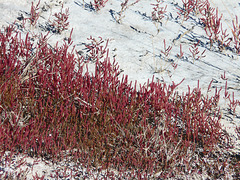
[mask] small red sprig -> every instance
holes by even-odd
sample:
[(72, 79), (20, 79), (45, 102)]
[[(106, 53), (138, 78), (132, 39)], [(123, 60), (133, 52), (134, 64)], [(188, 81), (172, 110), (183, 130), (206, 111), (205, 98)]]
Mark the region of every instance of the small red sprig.
[(165, 17), (165, 13), (168, 11), (166, 11), (167, 5), (165, 7), (161, 7), (161, 5), (163, 2), (163, 0), (156, 0), (156, 3), (158, 4), (151, 4), (153, 7), (152, 16), (152, 20), (158, 22), (160, 22), (161, 23), (163, 18)]
[(191, 46), (189, 49), (190, 53), (191, 51), (191, 56), (189, 57), (192, 57), (194, 61), (197, 60), (198, 60), (205, 57), (204, 53), (205, 53), (206, 50), (205, 50), (202, 52), (201, 53), (198, 49), (198, 46), (200, 42), (199, 40), (198, 42), (192, 45)]
[(68, 20), (69, 16), (69, 8), (66, 8), (64, 13), (63, 11), (63, 6), (62, 4), (61, 11), (59, 13), (55, 13), (54, 15), (55, 19), (53, 21), (50, 25), (53, 27), (54, 27), (55, 31), (58, 33), (64, 32), (63, 31), (68, 29), (69, 24)]
[(233, 19), (232, 23), (233, 27), (232, 31), (233, 37), (234, 48), (235, 48), (237, 54), (240, 54), (240, 23), (238, 21), (238, 16), (236, 16), (236, 20), (234, 21)]
[(31, 7), (30, 16), (29, 20), (31, 25), (35, 26), (37, 22), (37, 20), (38, 20), (40, 16), (40, 12), (38, 12), (40, 8), (39, 6), (40, 4), (40, 0), (39, 0), (36, 6), (34, 6), (33, 1)]
[(105, 4), (109, 1), (107, 0), (94, 0), (94, 1), (93, 5), (95, 10), (98, 11), (105, 6)]

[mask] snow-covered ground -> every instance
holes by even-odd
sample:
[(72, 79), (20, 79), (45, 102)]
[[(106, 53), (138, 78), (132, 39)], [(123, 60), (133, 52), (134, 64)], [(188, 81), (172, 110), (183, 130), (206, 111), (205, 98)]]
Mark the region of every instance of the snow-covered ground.
[[(224, 92), (226, 80), (220, 77), (225, 73), (227, 80), (229, 93), (234, 93), (236, 99), (240, 99), (240, 56), (229, 50), (224, 50), (220, 52), (216, 45), (210, 48), (209, 40), (199, 21), (198, 16), (191, 16), (188, 21), (184, 21), (179, 17), (177, 8), (182, 7), (182, 0), (177, 0), (165, 1), (162, 6), (167, 5), (167, 10), (161, 24), (153, 22), (151, 18), (153, 7), (151, 4), (156, 4), (156, 0), (142, 0), (129, 8), (122, 14), (121, 23), (115, 22), (119, 17), (123, 0), (109, 0), (104, 7), (98, 11), (94, 11), (90, 5), (90, 0), (42, 0), (40, 5), (41, 11), (39, 20), (35, 27), (30, 27), (28, 31), (46, 34), (46, 24), (55, 12), (59, 12), (63, 3), (65, 8), (69, 8), (69, 27), (67, 31), (63, 31), (60, 35), (52, 33), (49, 42), (53, 44), (69, 36), (73, 27), (72, 41), (77, 51), (84, 51), (84, 44), (88, 42), (87, 38), (91, 36), (95, 38), (101, 37), (105, 40), (109, 39), (109, 46), (111, 58), (115, 57), (120, 67), (123, 71), (122, 74), (128, 75), (129, 80), (143, 84), (154, 75), (154, 81), (159, 80), (170, 85), (173, 80), (176, 84), (184, 80), (178, 88), (179, 92), (186, 92), (189, 85), (192, 89), (197, 87), (198, 81), (203, 94), (207, 95), (207, 90), (209, 83), (213, 80), (211, 91), (215, 92), (214, 87), (223, 88), (222, 93), (222, 97)], [(15, 21), (19, 24), (21, 23), (17, 18), (22, 16), (28, 19), (32, 0), (0, 0), (0, 25), (5, 26), (11, 24)], [(219, 9), (219, 14), (223, 14), (223, 29), (228, 29), (228, 33), (231, 33), (232, 21), (240, 11), (240, 1), (236, 0), (210, 0), (211, 6)], [(240, 126), (240, 109), (238, 106), (235, 114), (229, 114), (227, 110), (228, 101), (221, 98), (220, 106), (223, 110), (223, 117), (222, 124), (231, 135), (235, 145), (235, 151), (240, 152), (240, 142), (234, 130), (236, 126)], [(190, 46), (200, 40), (199, 49), (202, 52), (206, 50), (204, 57), (194, 61), (189, 50)], [(29, 174), (37, 172), (41, 175), (44, 171), (49, 173), (52, 167), (47, 165), (42, 162), (38, 162), (38, 165), (34, 165), (33, 171)], [(164, 39), (167, 46), (173, 46), (167, 61), (164, 60), (164, 55), (160, 52), (164, 50)], [(182, 59), (177, 58), (180, 49), (181, 44), (184, 54)], [(172, 63), (177, 64), (177, 69), (173, 68)], [(29, 162), (34, 159), (28, 158)], [(12, 170), (9, 166), (8, 171)], [(34, 1), (35, 4), (39, 1)], [(26, 30), (21, 33), (26, 33)], [(133, 2), (133, 0), (128, 1)]]

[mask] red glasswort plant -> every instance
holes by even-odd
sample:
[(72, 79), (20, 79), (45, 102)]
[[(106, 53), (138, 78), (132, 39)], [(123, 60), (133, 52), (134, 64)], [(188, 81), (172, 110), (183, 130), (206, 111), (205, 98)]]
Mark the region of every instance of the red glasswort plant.
[(98, 11), (105, 6), (105, 4), (109, 1), (107, 0), (94, 0), (93, 5), (94, 9), (97, 11)]
[(183, 59), (184, 52), (183, 54), (182, 48), (182, 44), (180, 44), (180, 52), (181, 53), (177, 54), (177, 58), (181, 59), (182, 57)]
[[(165, 38), (163, 41), (164, 50), (161, 50), (160, 58), (161, 57), (163, 56), (163, 59), (166, 64), (169, 59), (169, 56), (172, 49), (172, 46), (171, 45), (167, 47), (166, 44)], [(155, 66), (154, 72), (157, 73), (162, 72), (168, 67), (164, 67), (166, 66), (161, 64), (161, 66), (158, 70), (157, 65), (156, 63)], [(175, 69), (176, 65), (172, 63), (171, 65), (172, 65)]]
[[(207, 173), (209, 177), (221, 177), (223, 168), (228, 170), (230, 160), (219, 151), (219, 145), (229, 142), (220, 125), (221, 114), (217, 107), (220, 96), (217, 90), (213, 97), (202, 97), (200, 86), (180, 95), (175, 90), (178, 84), (167, 85), (149, 80), (146, 85), (141, 85), (137, 91), (137, 83), (128, 82), (128, 76), (119, 77), (119, 67), (115, 61), (111, 62), (108, 53), (107, 47), (91, 46), (91, 51), (96, 60), (94, 73), (88, 72), (85, 68), (84, 57), (75, 58), (74, 49), (70, 50), (70, 44), (66, 42), (61, 46), (50, 47), (47, 42), (48, 36), (40, 36), (37, 45), (33, 47), (28, 34), (24, 41), (11, 25), (0, 34), (1, 49), (0, 72), (0, 159), (8, 150), (14, 154), (23, 153), (29, 156), (50, 159), (54, 163), (68, 158), (78, 166), (85, 166), (91, 178), (93, 170), (100, 171), (107, 170), (107, 177), (114, 178), (112, 170), (117, 170), (120, 178), (134, 179), (138, 178), (166, 178), (175, 177), (180, 174)], [(221, 156), (226, 163), (222, 164), (212, 157)], [(55, 179), (59, 178), (60, 174), (66, 177), (64, 173), (56, 172)], [(76, 172), (71, 174), (71, 178), (77, 177), (80, 173)], [(106, 54), (101, 60), (99, 55)], [(99, 42), (103, 43), (101, 37)], [(211, 160), (205, 162), (206, 158)]]
[(232, 31), (234, 42), (234, 47), (236, 51), (236, 52), (239, 56), (240, 52), (240, 25), (238, 21), (238, 16), (236, 16), (236, 20), (234, 22), (234, 20), (232, 21), (233, 27)]
[(220, 37), (218, 40), (218, 46), (220, 51), (226, 50), (225, 49), (226, 47), (230, 47), (231, 41), (232, 43), (232, 38), (228, 36), (230, 35), (227, 33), (227, 29), (223, 30), (222, 26), (222, 22), (221, 24)]
[(198, 49), (198, 46), (200, 42), (199, 40), (197, 43), (195, 43), (192, 45), (191, 46), (189, 49), (190, 53), (191, 51), (191, 56), (189, 56), (193, 58), (193, 62), (196, 60), (198, 60), (205, 57), (204, 52), (205, 54), (206, 49), (202, 52), (201, 53)]
[(167, 61), (169, 56), (172, 49), (172, 46), (168, 46), (167, 48), (166, 44), (166, 40), (164, 39), (163, 43), (164, 41), (164, 50), (161, 50), (161, 52), (164, 56), (164, 60)]
[(156, 3), (158, 4), (151, 4), (153, 7), (152, 16), (152, 20), (157, 22), (161, 23), (163, 18), (164, 18), (165, 15), (164, 15), (167, 11), (166, 12), (167, 5), (164, 7), (159, 6), (163, 3), (163, 0), (156, 0)]
[(218, 9), (211, 8), (209, 4), (207, 4), (206, 7), (206, 9), (204, 9), (203, 16), (201, 19), (201, 20), (204, 24), (204, 29), (206, 33), (209, 38), (211, 47), (212, 47), (213, 43), (218, 41), (220, 32), (221, 30), (221, 24), (222, 14), (219, 18), (218, 13)]
[(55, 19), (54, 20), (51, 24), (52, 28), (53, 26), (54, 28), (57, 33), (61, 33), (63, 31), (68, 29), (69, 21), (68, 23), (69, 13), (69, 8), (66, 8), (64, 13), (63, 11), (63, 4), (61, 10), (59, 13), (55, 13), (54, 15)]
[(209, 4), (208, 0), (182, 0), (183, 6), (182, 8), (176, 8), (180, 11), (178, 12), (179, 16), (183, 15), (184, 16), (184, 20), (188, 20), (189, 19), (189, 15), (192, 13), (197, 14), (201, 13), (205, 8), (207, 4)]
[(179, 9), (181, 8), (178, 8), (179, 12), (178, 13), (180, 16), (183, 15), (185, 20), (187, 20), (189, 18), (189, 14), (194, 11), (195, 8), (196, 10), (196, 4), (197, 0), (196, 2), (193, 0), (182, 0), (183, 6), (183, 8)]
[(239, 100), (235, 100), (234, 96), (234, 92), (232, 92), (232, 97), (231, 94), (229, 94), (227, 86), (227, 78), (225, 77), (225, 73), (224, 71), (224, 76), (221, 75), (222, 80), (223, 79), (226, 79), (225, 90), (224, 94), (224, 98), (229, 101), (229, 104), (228, 105), (230, 113), (233, 113), (234, 115), (236, 108), (236, 107), (240, 105), (240, 101)]
[(229, 80), (228, 79), (226, 76), (225, 70), (223, 76), (221, 73), (221, 79), (225, 80)]
[(135, 1), (130, 4), (129, 5), (129, 0), (125, 0), (122, 4), (121, 2), (121, 11), (117, 14), (119, 14), (119, 17), (115, 19), (117, 19), (117, 23), (121, 23), (123, 16), (124, 18), (123, 14), (129, 7), (134, 5), (140, 1), (141, 0), (133, 0)]
[(100, 37), (99, 36), (99, 40), (96, 39), (91, 36), (89, 36), (91, 37), (87, 39), (91, 41), (91, 44), (87, 45), (85, 45), (88, 50), (90, 50), (89, 54), (88, 55), (87, 60), (90, 61), (96, 62), (98, 60), (102, 59), (107, 52), (108, 40), (107, 41), (105, 45), (102, 44), (104, 44), (104, 40)]
[[(222, 13), (220, 17), (219, 17), (218, 13), (218, 9), (212, 8), (208, 0), (182, 0), (183, 5), (183, 9), (178, 9), (180, 10), (178, 14), (181, 15), (179, 16), (184, 15), (184, 20), (188, 19), (190, 14), (194, 12), (196, 14), (200, 14), (200, 19), (204, 26), (204, 29), (210, 41), (210, 46), (212, 47), (215, 42), (217, 42), (217, 45), (220, 51), (223, 51), (226, 47), (230, 47), (230, 43), (232, 42), (232, 39), (227, 32), (227, 29), (224, 30), (222, 27)], [(234, 35), (238, 34), (234, 32), (238, 32), (234, 20), (233, 22), (233, 30), (232, 31)], [(238, 52), (236, 48), (235, 48), (237, 52)], [(239, 41), (234, 41), (237, 42)]]
[(239, 100), (235, 100), (234, 96), (234, 92), (232, 92), (232, 100), (229, 96), (229, 106), (230, 112), (231, 110), (234, 114), (235, 113), (236, 107), (240, 105), (240, 101)]
[(38, 12), (40, 7), (39, 8), (40, 2), (40, 0), (39, 0), (36, 6), (35, 7), (32, 1), (32, 4), (30, 13), (30, 17), (29, 20), (31, 25), (34, 26), (35, 26), (40, 15), (40, 12)]

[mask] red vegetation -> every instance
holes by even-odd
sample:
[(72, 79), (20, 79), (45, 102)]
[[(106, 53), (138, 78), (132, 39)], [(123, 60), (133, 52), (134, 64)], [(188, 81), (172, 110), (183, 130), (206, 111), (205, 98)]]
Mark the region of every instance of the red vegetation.
[(59, 13), (55, 13), (54, 15), (55, 19), (53, 21), (50, 25), (55, 29), (53, 30), (57, 32), (55, 33), (61, 33), (63, 31), (68, 29), (69, 21), (68, 23), (69, 13), (69, 8), (66, 8), (64, 13), (63, 11), (63, 4), (61, 10)]
[[(146, 177), (155, 175), (162, 178), (173, 177), (182, 172), (189, 174), (194, 172), (201, 173), (206, 170), (212, 176), (211, 163), (207, 163), (201, 158), (214, 156), (218, 152), (216, 147), (223, 142), (228, 143), (228, 139), (223, 132), (219, 123), (221, 116), (217, 106), (219, 99), (219, 93), (217, 89), (214, 97), (203, 97), (199, 87), (180, 95), (175, 92), (176, 84), (168, 85), (150, 81), (144, 86), (137, 90), (136, 83), (129, 82), (127, 76), (119, 77), (119, 68), (115, 60), (111, 63), (108, 54), (108, 49), (100, 43), (92, 43), (91, 56), (96, 60), (95, 73), (89, 73), (84, 67), (84, 57), (75, 57), (69, 43), (65, 43), (61, 46), (49, 47), (47, 43), (47, 36), (40, 36), (38, 45), (34, 48), (28, 35), (23, 41), (20, 35), (11, 25), (0, 34), (1, 51), (0, 68), (0, 147), (1, 157), (7, 150), (16, 153), (25, 153), (31, 156), (36, 156), (50, 159), (54, 162), (65, 158), (67, 149), (74, 161), (82, 163), (89, 167), (97, 167), (101, 170), (110, 168), (117, 169), (123, 176)], [(223, 169), (215, 167), (215, 176), (219, 178)], [(131, 175), (127, 175), (127, 171), (136, 172)], [(96, 41), (93, 37), (89, 40)]]
[(98, 11), (105, 6), (105, 4), (109, 1), (107, 0), (94, 0), (93, 5), (94, 9), (97, 11)]
[(183, 6), (182, 8), (178, 8), (180, 17), (182, 15), (183, 15), (185, 20), (187, 20), (191, 14), (198, 14), (200, 15), (200, 19), (203, 24), (205, 32), (208, 37), (208, 39), (209, 37), (211, 48), (214, 43), (217, 43), (217, 45), (220, 51), (224, 50), (226, 48), (231, 48), (232, 50), (235, 49), (234, 53), (239, 54), (240, 52), (240, 26), (238, 21), (238, 17), (236, 16), (235, 20), (232, 20), (232, 26), (231, 28), (232, 38), (227, 31), (227, 29), (223, 29), (223, 24), (222, 20), (223, 14), (219, 15), (218, 13), (218, 9), (212, 7), (209, 1), (210, 0), (182, 0)]
[(163, 0), (156, 0), (156, 4), (151, 4), (153, 7), (152, 16), (152, 20), (157, 22), (161, 22), (165, 15), (164, 15), (167, 11), (166, 12), (167, 5), (164, 7), (159, 6), (163, 3)]

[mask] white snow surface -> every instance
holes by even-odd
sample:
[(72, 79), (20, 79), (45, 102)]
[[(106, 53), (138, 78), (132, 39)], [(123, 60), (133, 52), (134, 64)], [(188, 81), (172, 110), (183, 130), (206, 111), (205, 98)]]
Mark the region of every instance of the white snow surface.
[[(221, 75), (226, 74), (229, 93), (234, 93), (236, 99), (240, 99), (240, 56), (229, 50), (225, 50), (220, 52), (216, 45), (210, 48), (209, 41), (199, 21), (198, 16), (193, 16), (187, 21), (183, 21), (178, 16), (176, 7), (182, 7), (182, 0), (175, 0), (165, 1), (162, 6), (167, 5), (167, 11), (161, 25), (152, 21), (151, 16), (153, 6), (150, 4), (156, 4), (156, 0), (140, 0), (140, 2), (128, 8), (123, 14), (120, 24), (116, 22), (123, 0), (109, 0), (104, 7), (98, 11), (94, 11), (90, 5), (90, 0), (41, 0), (40, 7), (45, 7), (45, 11), (41, 11), (40, 17), (35, 27), (30, 27), (29, 31), (46, 34), (46, 22), (51, 19), (53, 14), (61, 9), (61, 4), (64, 4), (64, 9), (69, 7), (69, 28), (60, 34), (52, 33), (49, 42), (54, 45), (57, 41), (61, 42), (64, 38), (68, 37), (73, 27), (72, 41), (77, 51), (84, 50), (84, 43), (88, 42), (87, 38), (91, 36), (95, 38), (102, 37), (105, 41), (109, 39), (109, 48), (112, 61), (114, 56), (120, 67), (123, 71), (122, 74), (128, 75), (129, 80), (141, 84), (145, 83), (154, 76), (154, 81), (159, 80), (170, 85), (174, 81), (176, 84), (184, 80), (182, 84), (176, 89), (180, 92), (187, 92), (188, 86), (192, 89), (197, 87), (198, 81), (203, 94), (206, 95), (215, 92), (216, 87), (224, 89), (221, 92), (223, 98), (226, 80), (221, 79)], [(16, 19), (22, 15), (28, 19), (32, 0), (0, 0), (0, 23), (1, 27), (11, 24), (15, 21), (20, 24), (20, 21)], [(223, 14), (223, 29), (228, 29), (228, 33), (231, 34), (232, 21), (240, 11), (240, 1), (236, 0), (210, 0), (212, 7), (218, 8), (219, 14)], [(222, 124), (231, 135), (235, 145), (235, 151), (240, 152), (240, 143), (234, 130), (236, 126), (240, 126), (240, 109), (238, 106), (234, 115), (227, 112), (228, 102), (221, 97), (220, 106), (223, 110), (223, 115)], [(199, 48), (200, 51), (206, 50), (205, 57), (195, 61), (191, 57), (189, 49), (192, 44), (197, 42), (197, 39), (201, 41)], [(36, 172), (40, 175), (49, 172), (56, 167), (50, 166), (40, 161), (29, 174), (27, 178), (31, 179)], [(162, 52), (164, 38), (167, 46), (171, 45), (172, 49), (168, 58), (169, 63), (165, 61)], [(176, 55), (179, 54), (180, 45), (181, 43), (184, 54), (184, 58), (178, 59)], [(212, 80), (211, 92), (207, 92), (207, 88)], [(172, 68), (171, 61), (178, 65), (176, 69)], [(4, 170), (14, 171), (12, 166), (10, 166)], [(27, 161), (31, 164), (32, 159), (28, 157)], [(35, 5), (39, 1), (33, 1)], [(91, 71), (91, 62), (89, 65)]]

